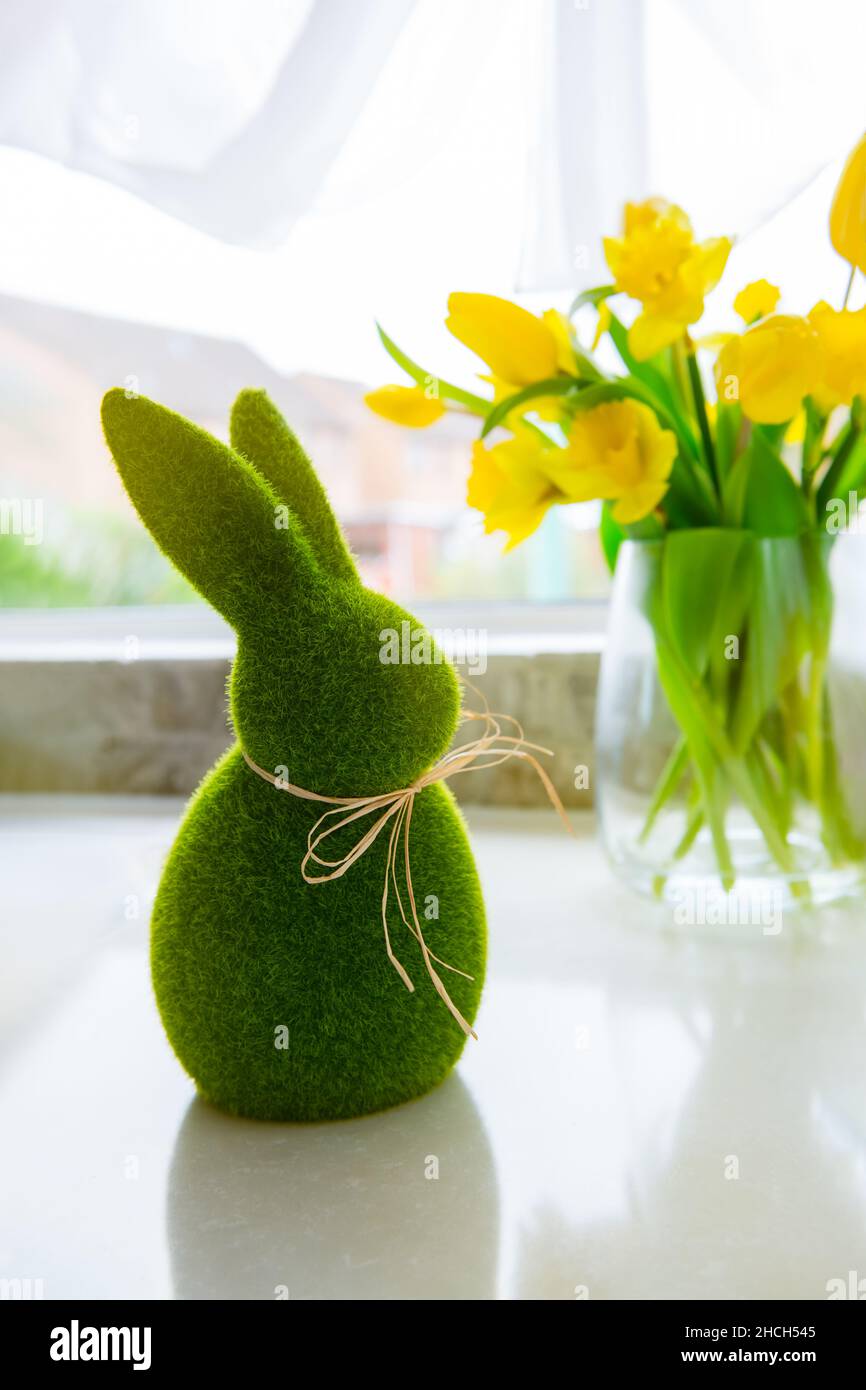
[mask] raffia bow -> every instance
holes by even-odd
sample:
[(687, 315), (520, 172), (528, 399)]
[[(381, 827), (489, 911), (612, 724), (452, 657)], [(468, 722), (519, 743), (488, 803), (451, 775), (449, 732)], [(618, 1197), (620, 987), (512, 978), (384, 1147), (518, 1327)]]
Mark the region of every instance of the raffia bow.
[[(409, 846), (412, 811), (416, 795), (429, 786), (465, 772), (487, 769), (515, 757), (530, 764), (536, 771), (553, 806), (570, 834), (572, 829), (555, 787), (535, 754), (551, 756), (553, 751), (527, 741), (520, 723), (511, 716), (491, 713), (485, 702), (484, 711), (463, 710), (461, 722), (481, 721), (485, 731), (475, 739), (450, 751), (407, 788), (367, 797), (333, 797), (312, 792), (275, 776), (258, 765), (244, 749), (242, 754), (251, 769), (275, 788), (305, 800), (328, 804), (333, 808), (324, 812), (309, 831), (306, 853), (301, 863), (301, 874), (308, 885), (322, 884), (341, 877), (363, 856), (390, 823), (382, 905), (382, 921), (388, 958), (411, 993), (415, 986), (393, 950), (388, 924), (389, 887), (391, 883), (402, 921), (416, 939), (433, 986), (463, 1031), (477, 1039), (477, 1035), (456, 1007), (436, 969), (436, 965), (471, 980), (472, 976), (436, 956), (426, 943), (418, 916), (412, 882)], [(366, 816), (377, 817), (353, 847), (338, 860), (329, 861), (317, 852), (325, 840)], [(396, 874), (401, 837), (409, 917), (405, 909)], [(516, 733), (508, 736), (502, 733), (501, 721), (514, 727)], [(330, 872), (310, 873), (311, 863)], [(340, 817), (332, 824), (327, 824), (332, 817)]]

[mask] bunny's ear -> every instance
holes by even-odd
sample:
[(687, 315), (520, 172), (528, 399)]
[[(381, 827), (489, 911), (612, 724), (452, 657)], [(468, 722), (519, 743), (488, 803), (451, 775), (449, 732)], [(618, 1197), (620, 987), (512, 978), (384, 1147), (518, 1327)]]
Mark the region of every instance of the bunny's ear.
[(163, 551), (199, 591), (234, 626), (260, 618), (263, 598), (289, 605), (318, 582), (313, 557), (296, 521), (278, 517), (279, 501), (256, 470), (226, 446), (184, 418), (143, 397), (128, 398), (123, 390), (113, 389), (102, 400), (102, 418), (105, 437), (127, 491), (144, 524)]
[(359, 583), (359, 576), (344, 536), (313, 466), (294, 434), (264, 391), (243, 389), (235, 401), (231, 416), (231, 442), (234, 449), (252, 464), (299, 520), (322, 570), (330, 577)]

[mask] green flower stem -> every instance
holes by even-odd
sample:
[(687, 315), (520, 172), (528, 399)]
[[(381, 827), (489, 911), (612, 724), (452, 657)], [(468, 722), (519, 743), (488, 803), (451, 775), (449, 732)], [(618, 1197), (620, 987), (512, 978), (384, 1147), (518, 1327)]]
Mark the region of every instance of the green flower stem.
[(684, 832), (673, 852), (673, 859), (676, 863), (686, 855), (694, 843), (704, 823), (704, 813), (701, 806), (697, 805), (690, 811)]
[(377, 332), (384, 347), (393, 360), (419, 385), (424, 386), (429, 382), (436, 380), (439, 397), (453, 401), (465, 407), (467, 411), (474, 415), (487, 416), (494, 403), (488, 399), (466, 391), (425, 370), (405, 354), (388, 335), (381, 325), (377, 323)]
[(780, 734), (781, 750), (779, 751), (768, 741), (758, 741), (757, 747), (768, 774), (775, 784), (779, 808), (786, 834), (792, 826), (794, 810), (794, 787), (792, 771), (796, 765), (796, 744), (787, 722), (783, 720)]
[[(811, 896), (810, 877), (798, 868), (796, 846), (790, 841), (797, 808), (802, 802), (820, 818), (821, 836), (832, 863), (853, 865), (866, 859), (866, 850), (849, 817), (833, 730), (827, 681), (832, 604), (827, 568), (829, 549), (818, 533), (804, 537), (796, 552), (799, 562), (764, 566), (762, 584), (747, 593), (728, 592), (728, 584), (745, 582), (733, 560), (723, 574), (725, 552), (708, 554), (709, 535), (699, 553), (707, 563), (698, 585), (692, 551), (673, 543), (644, 607), (654, 632), (659, 680), (679, 732), (654, 787), (638, 844), (648, 840), (662, 810), (687, 788), (679, 845), (660, 865), (657, 888), (661, 892), (679, 857), (685, 855), (704, 826), (712, 842), (722, 888), (734, 886), (735, 872), (728, 832), (729, 804), (734, 797), (752, 819), (793, 895), (807, 902)], [(718, 632), (741, 631), (748, 625), (746, 662), (738, 669), (715, 656)], [(707, 639), (692, 610), (700, 593), (704, 598), (695, 611), (705, 612), (712, 633)], [(719, 586), (718, 611), (713, 618), (714, 587)]]
[(807, 397), (805, 401), (806, 421), (802, 448), (801, 465), (801, 490), (808, 501), (811, 497), (813, 480), (822, 458), (822, 443), (828, 417), (817, 408), (811, 398)]
[[(699, 800), (688, 812), (685, 829), (680, 839), (672, 852), (670, 863), (671, 868), (684, 857), (692, 847), (704, 823), (704, 813)], [(653, 892), (656, 897), (662, 898), (668, 874), (659, 874), (654, 877), (652, 885)]]
[(671, 363), (681, 405), (688, 411), (692, 401), (692, 395), (685, 358), (686, 354), (685, 339), (680, 339), (671, 346)]
[(814, 652), (810, 663), (808, 693), (806, 704), (806, 783), (809, 800), (816, 806), (821, 807), (824, 776), (823, 697), (826, 668), (826, 656)]
[(820, 522), (830, 500), (835, 497), (842, 480), (847, 463), (861, 435), (858, 415), (853, 412), (843, 434), (841, 442), (827, 471), (819, 486), (816, 497), (816, 508), (817, 518)]
[[(754, 772), (736, 752), (725, 731), (719, 724), (712, 706), (700, 682), (692, 678), (680, 661), (664, 634), (656, 632), (660, 672), (674, 711), (695, 755), (695, 748), (703, 743), (712, 749), (731, 784), (761, 830), (771, 854), (786, 874), (792, 874), (793, 866), (790, 847), (781, 833), (771, 808), (767, 806), (754, 780)], [(730, 873), (730, 855), (724, 842), (723, 807), (711, 784), (704, 788), (705, 810), (713, 835), (723, 881)], [(721, 808), (721, 835), (717, 832)]]
[(697, 418), (707, 464), (717, 496), (721, 501), (722, 493), (714, 445), (708, 419), (703, 387), (694, 347), (690, 342), (686, 352), (687, 366)]
[(639, 844), (646, 843), (659, 814), (668, 800), (678, 787), (688, 767), (689, 761), (688, 745), (685, 738), (681, 736), (671, 752), (655, 788), (647, 815), (638, 839)]
[(776, 811), (777, 822), (782, 834), (787, 835), (791, 828), (793, 805), (784, 767), (779, 761), (769, 743), (756, 737), (753, 747), (754, 755), (769, 796)]

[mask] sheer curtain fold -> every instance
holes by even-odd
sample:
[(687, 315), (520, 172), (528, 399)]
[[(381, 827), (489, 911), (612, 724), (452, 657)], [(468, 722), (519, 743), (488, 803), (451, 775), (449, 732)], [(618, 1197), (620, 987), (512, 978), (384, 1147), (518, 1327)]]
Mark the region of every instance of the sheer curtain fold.
[[(863, 130), (860, 68), (866, 21), (862, 0), (822, 0), (819, 25), (808, 0), (554, 0), (250, 0), (27, 0), (5, 0), (0, 7), (0, 143), (36, 153), (130, 191), (162, 211), (232, 246), (277, 248), (308, 215), (335, 210), (348, 222), (381, 195), (382, 241), (421, 193), (433, 190), (436, 208), (453, 208), (465, 253), (480, 241), (510, 263), (500, 288), (553, 293), (607, 279), (600, 238), (618, 227), (624, 201), (660, 193), (688, 209), (699, 235), (748, 234), (768, 224), (827, 163), (839, 159)], [(461, 119), (466, 125), (461, 146), (473, 146), (471, 180), (436, 155)], [(499, 219), (492, 243), (483, 205), (496, 201)], [(438, 264), (447, 258), (441, 237), (435, 246)], [(401, 188), (419, 180), (400, 205)]]
[(642, 196), (646, 190), (648, 152), (644, 0), (545, 0), (539, 11), (534, 80), (530, 81), (530, 192), (518, 284), (524, 290), (554, 290), (595, 283), (606, 276), (599, 239), (618, 226), (624, 200)]
[(212, 236), (240, 245), (275, 245), (312, 204), (415, 5), (415, 0), (251, 0), (189, 0), (181, 7), (172, 0), (134, 0), (119, 7), (114, 0), (6, 0), (0, 12), (0, 142), (31, 151), (115, 183)]

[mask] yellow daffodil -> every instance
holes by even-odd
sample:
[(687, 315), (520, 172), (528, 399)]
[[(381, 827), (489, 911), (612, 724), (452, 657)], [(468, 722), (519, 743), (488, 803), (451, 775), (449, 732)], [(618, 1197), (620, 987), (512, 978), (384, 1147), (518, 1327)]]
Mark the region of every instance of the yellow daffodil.
[(673, 433), (662, 428), (654, 412), (644, 404), (627, 398), (601, 404), (590, 410), (577, 412), (572, 426), (568, 446), (549, 462), (550, 473), (567, 502), (603, 499), (615, 501), (612, 517), (621, 524), (635, 522), (651, 513), (665, 495), (677, 450), (677, 442)]
[(660, 199), (650, 199), (642, 204), (626, 204), (623, 237), (604, 239), (604, 251), (617, 288), (642, 303), (642, 311), (629, 330), (629, 346), (636, 359), (645, 360), (680, 338), (689, 326), (702, 316), (705, 294), (716, 285), (723, 271), (732, 245), (728, 238), (717, 238), (696, 244), (688, 217), (681, 209)]
[(783, 423), (793, 418), (799, 410), (804, 397), (812, 392), (819, 377), (820, 359), (817, 333), (807, 319), (799, 317), (778, 315), (762, 320), (743, 334), (730, 339), (720, 354), (716, 366), (717, 389), (720, 401), (738, 400), (745, 415), (756, 423)]
[(425, 428), (438, 421), (445, 412), (445, 408), (437, 397), (428, 395), (426, 388), (419, 386), (386, 385), (366, 395), (364, 399), (369, 408), (382, 417), (401, 426), (412, 428)]
[(835, 193), (830, 216), (830, 236), (833, 247), (845, 260), (862, 271), (866, 271), (866, 135), (864, 135), (847, 160)]
[(562, 498), (547, 469), (548, 457), (564, 452), (555, 446), (547, 447), (533, 435), (527, 432), (489, 448), (479, 440), (473, 446), (472, 467), (467, 490), (467, 503), (485, 514), (485, 532), (505, 531), (508, 537), (505, 549), (509, 551), (536, 530), (551, 505)]
[(736, 295), (733, 304), (734, 310), (748, 326), (772, 314), (778, 303), (780, 296), (780, 290), (765, 279), (760, 279), (749, 284)]
[(857, 311), (844, 310), (838, 311), (822, 300), (811, 311), (808, 318), (817, 335), (820, 354), (820, 379), (811, 392), (819, 407), (827, 413), (837, 405), (850, 405), (855, 395), (866, 395), (866, 307)]

